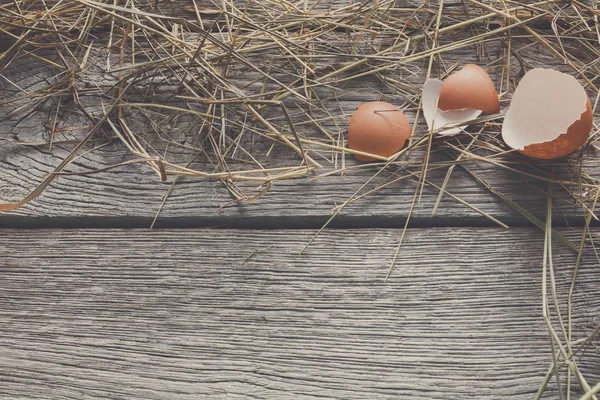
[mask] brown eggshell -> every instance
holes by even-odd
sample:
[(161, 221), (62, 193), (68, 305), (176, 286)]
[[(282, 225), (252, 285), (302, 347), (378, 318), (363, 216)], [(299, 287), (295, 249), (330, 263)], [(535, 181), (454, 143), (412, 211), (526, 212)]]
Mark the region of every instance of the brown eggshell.
[(443, 83), (438, 103), (438, 108), (443, 111), (462, 109), (468, 108), (491, 113), (499, 112), (500, 108), (499, 100), (495, 86), (487, 72), (480, 67), (474, 64), (468, 64), (460, 71), (448, 77)]
[(589, 98), (587, 98), (586, 107), (586, 111), (581, 114), (581, 118), (576, 121), (569, 127), (565, 133), (560, 135), (552, 141), (528, 145), (523, 150), (519, 150), (519, 152), (530, 157), (541, 159), (554, 159), (563, 157), (574, 152), (582, 146), (587, 140), (591, 131), (593, 120), (593, 114), (591, 104)]
[[(411, 128), (409, 123), (404, 114), (396, 107), (391, 104), (384, 102), (376, 101), (361, 104), (350, 119), (348, 131), (348, 148), (354, 150), (372, 154), (384, 157), (389, 157), (396, 153), (404, 146), (405, 142), (411, 135)], [(363, 161), (374, 161), (377, 159), (355, 153), (355, 159)]]
[(576, 151), (587, 141), (593, 125), (593, 113), (590, 100), (582, 85), (575, 77), (552, 69), (534, 68), (526, 73), (518, 84), (512, 97), (510, 106), (505, 115), (502, 127), (502, 138), (508, 146), (527, 156), (540, 159), (554, 159), (563, 157)]

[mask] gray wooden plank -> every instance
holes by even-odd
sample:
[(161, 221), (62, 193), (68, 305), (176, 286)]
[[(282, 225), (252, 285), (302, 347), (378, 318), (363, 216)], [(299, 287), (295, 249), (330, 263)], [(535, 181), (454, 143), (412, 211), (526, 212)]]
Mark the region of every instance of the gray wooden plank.
[[(313, 181), (306, 178), (275, 182), (271, 191), (256, 202), (232, 205), (233, 198), (221, 182), (190, 178), (181, 178), (162, 211), (157, 226), (314, 227), (323, 224), (331, 215), (334, 207), (343, 203), (373, 175), (375, 168), (367, 168), (329, 176)], [(12, 213), (3, 213), (0, 223), (3, 227), (44, 226), (149, 227), (173, 178), (164, 183), (146, 165), (134, 164), (94, 175), (61, 177), (35, 201)], [(42, 142), (48, 140), (48, 122), (55, 110), (53, 102), (32, 113), (19, 114), (0, 123), (3, 140), (0, 145), (0, 201), (19, 201), (50, 173), (67, 155), (73, 146), (57, 144), (48, 152), (47, 146), (23, 147), (13, 142)], [(333, 136), (344, 138), (347, 119), (361, 102), (381, 97), (395, 104), (411, 103), (417, 99), (399, 91), (392, 79), (400, 79), (413, 86), (415, 95), (424, 80), (428, 59), (404, 64), (383, 79), (368, 77), (341, 84), (337, 90), (324, 87), (318, 91), (327, 109), (336, 118), (323, 122)], [(415, 189), (415, 182), (406, 180), (394, 184), (346, 208), (336, 219), (340, 226), (385, 227), (402, 226), (406, 220)], [(469, 163), (491, 186), (540, 218), (544, 217), (546, 204), (545, 183), (474, 161)], [(433, 187), (427, 187), (413, 214), (414, 226), (491, 225), (491, 221), (477, 212), (446, 196), (434, 218), (431, 213), (439, 191)], [(512, 225), (525, 225), (528, 221), (458, 167), (448, 187), (449, 191), (478, 209)], [(502, 64), (503, 36), (488, 40), (484, 45), (488, 54), (482, 58), (479, 44), (447, 52), (435, 62), (434, 75), (456, 63), (464, 64), (470, 62), (491, 66)], [(52, 83), (56, 73), (30, 57), (14, 61), (4, 75), (23, 89), (33, 91)], [(121, 163), (132, 158), (118, 141), (111, 145), (83, 154), (68, 171), (87, 172)], [(251, 136), (252, 146), (247, 147), (269, 167), (299, 165), (300, 156), (278, 146), (267, 156), (270, 143)], [(58, 125), (68, 129), (56, 137), (56, 141), (79, 139), (89, 131), (89, 123), (67, 98), (61, 109), (64, 114)], [(81, 90), (93, 90), (96, 84), (104, 90), (114, 84), (119, 74), (107, 73), (104, 58), (97, 56), (80, 76)], [(536, 45), (519, 47), (529, 39), (515, 38), (513, 44), (522, 62), (529, 67), (542, 65), (570, 70)], [(556, 187), (556, 224), (581, 223), (581, 208)], [(171, 133), (182, 143), (190, 146), (196, 136), (193, 121), (181, 119)], [(140, 94), (151, 88), (156, 94), (155, 101), (163, 101), (169, 87), (163, 79), (160, 84), (146, 83), (132, 91), (130, 100), (141, 100)], [(577, 160), (572, 160), (556, 168), (556, 174), (568, 180), (576, 177)], [(98, 115), (100, 94), (92, 92), (81, 96), (89, 113)], [(592, 176), (598, 175), (597, 153), (591, 148), (585, 155), (586, 170)], [(341, 154), (336, 163), (317, 158), (317, 148), (305, 145), (325, 167), (320, 173), (326, 173), (341, 166)], [(137, 132), (162, 154), (164, 144), (154, 137), (145, 137), (147, 125), (135, 126)], [(442, 45), (472, 35), (470, 29), (440, 37)], [(301, 110), (309, 112), (305, 104), (289, 99), (295, 120), (302, 122)], [(0, 95), (10, 97), (20, 93), (4, 79), (0, 84)], [(171, 146), (169, 157), (184, 164), (189, 153)], [(435, 185), (441, 185), (446, 171), (445, 167), (427, 175)], [(374, 181), (371, 189), (391, 178), (398, 171), (394, 168)], [(507, 156), (505, 160), (515, 163), (513, 167), (529, 170), (522, 158)], [(300, 136), (315, 137), (314, 131), (307, 125), (298, 125)], [(515, 80), (520, 72), (519, 60), (513, 56)], [(418, 120), (417, 135), (425, 134), (424, 121)], [(345, 38), (345, 32), (333, 32), (330, 40)], [(252, 194), (256, 192), (256, 184), (241, 185)], [(356, 167), (353, 157), (345, 156), (346, 166)], [(415, 117), (415, 109), (410, 107), (406, 112), (412, 122)], [(411, 10), (393, 12), (396, 16), (411, 15)], [(197, 163), (196, 168), (210, 170), (207, 163)], [(535, 164), (547, 175), (551, 168)], [(344, 2), (328, 3), (329, 7), (337, 7)], [(276, 59), (273, 52), (264, 55), (271, 60)], [(244, 78), (251, 81), (258, 76), (249, 74)], [(504, 107), (508, 101), (508, 94), (501, 99)], [(169, 8), (169, 2), (161, 2), (160, 7)], [(233, 126), (229, 136), (234, 137), (237, 132)], [(272, 121), (282, 124), (280, 116)], [(256, 91), (259, 84), (247, 89)], [(441, 153), (436, 159), (443, 160), (445, 156)], [(586, 194), (575, 190), (584, 199)], [(102, 134), (111, 135), (107, 128)], [(419, 170), (415, 164), (410, 171)]]
[[(349, 399), (384, 398), (437, 399), (532, 398), (551, 363), (550, 342), (542, 316), (541, 289), (543, 236), (533, 229), (441, 228), (409, 230), (394, 273), (386, 284), (384, 280), (391, 254), (398, 240), (398, 230), (334, 230), (325, 232), (301, 258), (295, 255), (313, 231), (183, 230), (2, 230), (0, 237), (3, 255), (0, 265), (0, 396), (4, 399), (56, 398), (235, 399)], [(587, 337), (600, 323), (600, 275), (596, 258), (591, 250), (584, 255), (574, 296), (573, 341)], [(559, 301), (563, 314), (575, 258), (556, 244), (554, 262)], [(600, 380), (598, 348), (590, 346), (574, 358), (591, 386)], [(547, 398), (557, 398), (555, 380), (551, 380)], [(574, 382), (574, 396), (580, 390)]]
[[(322, 224), (331, 214), (333, 208), (350, 198), (378, 169), (369, 167), (347, 171), (343, 176), (336, 174), (317, 179), (301, 178), (275, 182), (270, 192), (254, 203), (232, 204), (233, 198), (220, 181), (189, 177), (180, 179), (165, 206), (158, 221), (159, 226), (210, 226), (214, 225), (264, 227), (289, 225), (311, 227)], [(60, 177), (36, 200), (14, 212), (4, 213), (0, 223), (4, 226), (149, 226), (173, 177), (161, 184), (155, 173), (143, 164), (131, 164), (98, 174)], [(3, 202), (19, 201), (47, 176), (71, 152), (72, 145), (55, 145), (50, 152), (46, 146), (24, 147), (9, 141), (0, 142), (0, 193)], [(378, 191), (348, 207), (338, 216), (337, 221), (347, 226), (401, 226), (406, 218), (416, 186), (414, 180), (403, 180)], [(546, 183), (475, 161), (467, 164), (494, 188), (537, 216), (543, 218), (546, 204), (545, 193)], [(510, 224), (523, 224), (526, 220), (458, 167), (446, 190), (473, 206)], [(428, 185), (413, 215), (413, 222), (423, 225), (493, 224), (479, 213), (445, 196), (434, 219), (431, 211), (440, 191)], [(116, 141), (109, 145), (81, 155), (68, 172), (87, 172), (118, 164), (131, 158), (120, 142)], [(4, 138), (26, 142), (45, 141), (45, 124), (51, 109), (45, 109), (13, 122)], [(554, 193), (563, 199), (557, 203), (561, 216), (555, 221), (560, 224), (564, 219), (581, 216), (581, 210), (559, 187)], [(272, 165), (290, 164), (297, 156), (277, 147), (267, 161)], [(557, 176), (577, 180), (573, 171), (578, 165), (574, 160), (556, 168)], [(399, 168), (393, 168), (373, 181), (366, 190), (373, 189), (393, 178)], [(447, 167), (427, 173), (429, 180), (439, 186), (443, 183)], [(591, 176), (597, 168), (596, 154), (587, 151), (585, 165)], [(360, 103), (356, 98), (343, 103), (349, 113)], [(256, 143), (255, 154), (266, 154), (265, 144)], [(66, 126), (85, 126), (85, 120), (76, 118)], [(332, 171), (336, 166), (323, 161), (324, 169), (320, 174)], [(357, 166), (352, 157), (346, 156), (346, 167)], [(542, 173), (550, 174), (550, 168), (540, 165)], [(65, 139), (77, 138), (83, 132), (76, 132)], [(256, 185), (246, 186), (252, 194)], [(448, 159), (443, 155), (438, 155), (437, 160)], [(515, 168), (528, 169), (516, 163)], [(419, 169), (413, 165), (411, 172)], [(578, 193), (577, 187), (570, 188)]]

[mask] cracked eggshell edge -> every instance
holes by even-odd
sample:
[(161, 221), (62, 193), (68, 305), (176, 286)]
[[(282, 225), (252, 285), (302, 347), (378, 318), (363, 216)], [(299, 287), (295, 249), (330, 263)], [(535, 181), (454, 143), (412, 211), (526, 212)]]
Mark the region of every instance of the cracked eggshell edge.
[(527, 146), (548, 143), (567, 133), (572, 125), (583, 118), (589, 99), (581, 84), (572, 76), (552, 69), (535, 68), (530, 71), (521, 79), (513, 95), (510, 106), (505, 116), (502, 128), (502, 136), (505, 142), (513, 149), (523, 151)]
[(422, 92), (422, 105), (423, 115), (430, 131), (437, 131), (436, 133), (441, 136), (451, 136), (463, 132), (461, 131), (469, 125), (463, 123), (477, 118), (482, 112), (481, 110), (469, 109), (465, 109), (445, 111), (440, 110), (437, 106), (443, 83), (443, 82), (437, 79), (430, 79), (425, 82)]

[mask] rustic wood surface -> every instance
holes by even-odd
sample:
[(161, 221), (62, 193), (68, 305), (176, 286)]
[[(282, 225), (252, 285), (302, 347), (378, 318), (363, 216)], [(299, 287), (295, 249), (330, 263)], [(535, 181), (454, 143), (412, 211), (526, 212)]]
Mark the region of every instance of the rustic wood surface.
[[(222, 181), (188, 177), (179, 179), (156, 221), (157, 230), (137, 229), (150, 227), (174, 178), (162, 182), (146, 163), (134, 163), (96, 172), (134, 159), (109, 128), (102, 129), (66, 170), (39, 197), (15, 211), (0, 215), (0, 400), (55, 399), (533, 399), (552, 363), (551, 340), (542, 313), (542, 262), (544, 234), (506, 199), (543, 221), (546, 217), (548, 183), (474, 159), (455, 168), (446, 193), (435, 216), (432, 211), (449, 164), (428, 172), (428, 184), (414, 210), (393, 274), (384, 280), (415, 194), (416, 177), (395, 182), (346, 207), (326, 230), (298, 257), (298, 252), (332, 213), (377, 172), (378, 166), (359, 164), (348, 154), (333, 155), (307, 143), (304, 147), (325, 167), (308, 177), (279, 181), (256, 202), (236, 202)], [(19, 201), (48, 176), (91, 129), (91, 121), (75, 106), (69, 90), (33, 109), (16, 112), (2, 102), (25, 93), (40, 93), (63, 77), (39, 59), (21, 55), (0, 73), (0, 203)], [(315, 105), (325, 110), (321, 128), (344, 145), (348, 118), (360, 103), (381, 98), (403, 108), (419, 137), (427, 133), (423, 118), (416, 119), (419, 90), (425, 79), (429, 57), (403, 63), (401, 50), (391, 58), (371, 62), (398, 64), (394, 71), (314, 88)], [(574, 358), (590, 386), (600, 382), (599, 337), (586, 341), (600, 325), (600, 265), (591, 240), (598, 242), (597, 227), (593, 226), (583, 257), (573, 297), (573, 341), (581, 347)], [(553, 226), (578, 245), (585, 213), (566, 190), (589, 203), (595, 192), (578, 186), (580, 159), (573, 157), (551, 165), (508, 154), (500, 159), (518, 170), (572, 182), (553, 186)], [(151, 135), (136, 109), (125, 117), (148, 150), (184, 164), (199, 134), (196, 120), (165, 112), (169, 143)], [(100, 100), (106, 101), (120, 74), (107, 70), (120, 64), (116, 60), (94, 52), (76, 79), (83, 109), (95, 118), (102, 116)], [(506, 38), (498, 35), (478, 44), (447, 51), (435, 58), (433, 77), (470, 62), (485, 66), (499, 83)], [(572, 73), (568, 66), (516, 30), (512, 40), (511, 77), (516, 82), (525, 70), (541, 65)], [(553, 258), (559, 307), (564, 318), (576, 254), (555, 240)], [(293, 151), (278, 145), (266, 155), (272, 142), (247, 134), (244, 144), (266, 166), (298, 166), (302, 159)], [(128, 91), (126, 101), (172, 104), (173, 80), (143, 81)], [(358, 2), (341, 11), (349, 0), (317, 1), (319, 21), (348, 22), (359, 12), (369, 20), (369, 2)], [(424, 8), (425, 2), (399, 0), (389, 10), (395, 19), (433, 26), (435, 15)], [(188, 0), (147, 1), (144, 10), (195, 21), (196, 16)], [(319, 55), (361, 38), (361, 31), (338, 27), (322, 40)], [(306, 103), (286, 99), (300, 137), (315, 138), (315, 127), (307, 122)], [(215, 36), (224, 26), (222, 17), (215, 26), (217, 2), (199, 0), (202, 22)], [(583, 175), (600, 176), (599, 156), (593, 144), (583, 152)], [(245, 90), (260, 90), (261, 75), (240, 69), (240, 76), (230, 78)], [(398, 163), (380, 174), (365, 190), (372, 190), (408, 172)], [(436, 140), (431, 163), (453, 161), (458, 155)], [(444, 2), (454, 22), (467, 19), (462, 2)], [(467, 29), (439, 37), (441, 47), (474, 35)], [(550, 18), (531, 22), (545, 37), (554, 37)], [(264, 116), (279, 127), (286, 127), (278, 111), (266, 110)], [(326, 63), (345, 63), (352, 55), (339, 61), (326, 56), (315, 76), (329, 72)], [(559, 399), (557, 381), (552, 378), (544, 399)], [(506, 22), (499, 16), (478, 26), (484, 31)], [(95, 43), (106, 43), (106, 25), (93, 32)], [(63, 61), (52, 48), (40, 52), (59, 65)], [(428, 48), (430, 39), (405, 47), (412, 52)], [(265, 2), (279, 11), (293, 6), (291, 2)], [(14, 39), (0, 34), (0, 51), (6, 50)], [(234, 138), (240, 126), (231, 118), (228, 134)], [(510, 102), (511, 90), (500, 97), (503, 112)], [(209, 171), (212, 164), (205, 159), (192, 166)], [(572, 376), (573, 397), (584, 392)], [(421, 27), (407, 23), (399, 37)], [(368, 52), (380, 44), (375, 39), (364, 44)], [(256, 194), (256, 184), (240, 184), (246, 190)], [(272, 74), (283, 80), (293, 77), (277, 71)], [(240, 7), (262, 4), (235, 0)], [(559, 378), (564, 392), (567, 377), (564, 371)], [(346, 171), (321, 177), (345, 165)], [(511, 227), (502, 229), (489, 215)], [(66, 58), (74, 67), (82, 60)], [(241, 116), (232, 106), (228, 115)], [(281, 57), (276, 48), (268, 57)], [(591, 77), (594, 64), (585, 67)], [(475, 179), (462, 165), (483, 180)]]
[[(300, 178), (277, 182), (269, 192), (256, 202), (228, 206), (234, 199), (220, 181), (185, 178), (179, 180), (159, 216), (156, 227), (183, 227), (216, 226), (264, 228), (269, 227), (318, 227), (331, 216), (333, 208), (347, 200), (377, 171), (373, 167), (343, 175), (333, 175), (315, 180)], [(38, 198), (14, 212), (1, 214), (0, 225), (6, 227), (70, 227), (149, 227), (171, 182), (161, 183), (154, 172), (141, 163), (93, 175), (60, 177)], [(415, 181), (404, 180), (383, 188), (347, 207), (336, 217), (334, 224), (341, 226), (368, 227), (398, 227), (404, 225), (416, 187)], [(17, 201), (27, 195), (69, 152), (56, 148), (50, 153), (40, 149), (20, 149), (13, 151), (6, 149), (0, 154), (2, 161), (0, 192), (4, 201)], [(421, 203), (416, 206), (412, 219), (414, 226), (441, 225), (494, 225), (489, 219), (448, 196), (444, 197), (436, 215), (431, 214), (439, 192), (438, 188), (427, 186), (424, 191)], [(495, 189), (505, 194), (522, 207), (544, 219), (547, 184), (493, 168), (480, 166), (478, 171)], [(457, 167), (446, 190), (462, 200), (512, 226), (527, 224), (526, 219), (507, 205), (461, 169)], [(89, 171), (122, 162), (126, 156), (120, 143), (83, 156), (70, 171)], [(564, 223), (564, 218), (581, 217), (581, 208), (573, 200), (556, 201), (556, 224)], [(428, 173), (428, 180), (441, 187), (447, 168)], [(372, 189), (390, 179), (391, 173), (385, 172), (367, 188)]]
[[(347, 200), (376, 173), (377, 167), (357, 163), (352, 156), (339, 154), (336, 162), (321, 160), (324, 168), (311, 176), (274, 182), (273, 188), (257, 202), (233, 204), (234, 199), (221, 181), (192, 177), (180, 178), (162, 209), (156, 227), (191, 227), (214, 226), (266, 228), (271, 227), (318, 227), (332, 215), (332, 209)], [(174, 177), (162, 182), (146, 164), (138, 163), (88, 175), (68, 175), (59, 177), (34, 201), (11, 213), (2, 213), (1, 227), (149, 227)], [(0, 122), (4, 140), (0, 144), (0, 198), (4, 202), (19, 201), (38, 185), (73, 150), (74, 144), (61, 144), (60, 140), (76, 141), (90, 129), (72, 129), (90, 125), (72, 104), (67, 102), (62, 108), (70, 110), (59, 125), (70, 129), (64, 134), (58, 135), (51, 150), (47, 145), (29, 146), (49, 141), (49, 120), (54, 111), (51, 103), (25, 115), (17, 114)], [(434, 216), (432, 210), (439, 193), (439, 188), (428, 185), (413, 213), (413, 226), (470, 226), (495, 225), (482, 212), (513, 226), (528, 224), (526, 219), (458, 166), (447, 187), (448, 192), (476, 209), (471, 208), (446, 194)], [(416, 177), (393, 183), (346, 207), (333, 223), (340, 227), (403, 227), (415, 191)], [(465, 165), (493, 188), (539, 218), (545, 217), (547, 183), (479, 161), (471, 161)], [(332, 134), (344, 137), (348, 118), (362, 101), (375, 99), (381, 95), (381, 83), (368, 77), (358, 82), (351, 82), (336, 94), (341, 99), (330, 107), (337, 108), (337, 126), (331, 128)], [(133, 158), (118, 139), (107, 145), (100, 134), (99, 140), (81, 154), (66, 171), (74, 173), (88, 173), (119, 164)], [(555, 176), (574, 183), (566, 186), (578, 197), (586, 196), (579, 186), (579, 160), (574, 157), (552, 167), (514, 155), (504, 158), (514, 168), (539, 175)], [(25, 90), (31, 91), (46, 86), (53, 73), (48, 67), (24, 57), (13, 64), (6, 73)], [(562, 189), (555, 185), (555, 224), (582, 223), (582, 208)], [(301, 159), (290, 150), (277, 147), (266, 159), (268, 165), (297, 165)], [(393, 166), (371, 182), (363, 191), (373, 189), (407, 172)], [(583, 168), (590, 176), (598, 176), (598, 153), (590, 147), (585, 153)], [(84, 82), (103, 82), (107, 88), (114, 83), (103, 69), (91, 70), (84, 78)], [(528, 60), (534, 65), (548, 65), (557, 61), (539, 54), (539, 47), (529, 47)], [(441, 167), (427, 172), (428, 182), (441, 187), (448, 167)], [(193, 126), (188, 123), (176, 128), (183, 142), (191, 143), (195, 134)], [(448, 55), (461, 62), (477, 61), (467, 47)], [(266, 153), (269, 145), (257, 140), (252, 151), (257, 157)], [(0, 90), (7, 97), (18, 95), (19, 91), (3, 81)], [(450, 160), (458, 157), (441, 151), (433, 157), (439, 161)], [(158, 147), (156, 136), (139, 131), (143, 138)], [(317, 178), (342, 167), (342, 157), (347, 171)], [(386, 100), (402, 103), (403, 97), (388, 94)], [(417, 132), (421, 136), (426, 128), (420, 117)], [(423, 77), (416, 75), (413, 79), (415, 85), (421, 85)], [(172, 155), (184, 160), (187, 155), (183, 152)], [(297, 128), (302, 135), (307, 126), (300, 124)], [(414, 118), (415, 110), (407, 110), (410, 119)], [(92, 105), (87, 110), (92, 113), (99, 107)], [(422, 62), (414, 67), (424, 72)], [(522, 166), (531, 163), (536, 170)]]
[[(334, 208), (350, 198), (377, 170), (366, 167), (315, 179), (303, 178), (275, 182), (272, 189), (257, 202), (230, 206), (234, 198), (220, 181), (186, 177), (179, 180), (157, 219), (157, 227), (209, 226), (244, 227), (317, 227), (325, 222)], [(97, 174), (60, 177), (36, 200), (12, 213), (1, 215), (0, 227), (149, 227), (173, 178), (162, 184), (155, 173), (145, 164), (129, 164)], [(57, 143), (50, 151), (48, 145), (33, 147), (21, 145), (47, 142), (56, 104), (47, 101), (41, 108), (2, 119), (8, 111), (0, 108), (0, 129), (3, 135), (0, 147), (0, 202), (19, 201), (38, 185), (72, 150), (73, 144), (60, 144), (61, 140), (78, 140), (88, 132), (90, 123), (66, 96), (57, 126), (67, 130), (53, 138)], [(434, 217), (432, 211), (440, 190), (428, 185), (413, 214), (413, 226), (471, 226), (494, 225), (482, 212), (513, 226), (530, 224), (527, 220), (459, 167), (455, 169), (447, 190), (476, 209), (470, 208), (446, 195)], [(390, 185), (347, 207), (333, 222), (340, 227), (403, 227), (415, 190), (415, 180), (406, 179)], [(332, 136), (344, 138), (348, 118), (361, 102), (381, 98), (401, 106), (411, 100), (382, 77), (367, 76), (360, 79), (317, 89), (333, 118), (322, 122)], [(472, 161), (466, 164), (493, 188), (539, 218), (545, 217), (547, 185), (543, 182), (481, 162)], [(56, 71), (30, 56), (15, 59), (3, 74), (11, 80), (0, 80), (0, 96), (7, 98), (42, 89), (56, 81)], [(81, 99), (90, 114), (99, 115), (100, 92), (92, 92), (96, 87), (105, 90), (116, 83), (119, 75), (108, 71), (105, 57), (97, 56), (80, 75)], [(484, 56), (472, 45), (445, 52), (442, 58), (435, 63), (434, 75), (456, 63), (460, 66), (470, 62), (486, 65), (498, 65), (504, 44), (502, 36), (484, 43), (489, 55)], [(67, 171), (75, 173), (86, 173), (118, 164), (133, 158), (116, 138), (113, 143), (91, 151), (85, 150)], [(515, 38), (513, 44), (515, 55), (512, 59), (514, 79), (525, 67), (549, 66), (571, 73), (570, 68), (529, 39)], [(582, 223), (582, 208), (561, 189), (555, 186), (555, 224)], [(578, 161), (573, 158), (553, 170), (542, 163), (533, 162), (537, 174), (555, 176), (574, 181), (570, 188), (578, 197), (586, 194), (577, 187)], [(428, 58), (405, 64), (396, 74), (410, 86), (408, 92), (416, 96), (424, 81)], [(298, 165), (301, 159), (290, 150), (277, 147), (264, 160), (267, 166)], [(193, 20), (196, 16), (180, 1), (161, 2), (157, 3), (162, 12)], [(174, 141), (190, 145), (197, 134), (192, 123), (181, 123), (173, 129)], [(324, 167), (316, 176), (340, 169), (343, 157), (347, 168), (357, 167), (352, 156), (338, 154), (336, 163), (319, 158)], [(140, 85), (139, 102), (150, 86), (159, 103), (173, 88), (160, 81)], [(590, 176), (598, 176), (598, 153), (591, 147), (585, 152), (584, 166)], [(298, 109), (307, 108), (304, 103), (290, 105), (300, 123), (296, 128), (301, 136), (314, 137)], [(427, 132), (422, 117), (415, 121), (416, 107), (405, 110), (409, 120), (417, 125), (417, 136)], [(466, 30), (443, 36), (439, 39), (446, 44), (470, 36), (472, 31)], [(429, 181), (438, 186), (442, 184), (447, 167), (428, 172)], [(394, 173), (406, 173), (392, 168), (370, 184), (367, 190), (394, 178)], [(163, 145), (142, 126), (137, 133), (155, 149)], [(319, 3), (315, 13), (342, 7), (345, 1)], [(266, 153), (270, 145), (257, 139), (253, 151), (256, 158)], [(503, 158), (515, 168), (528, 161), (516, 156)], [(419, 2), (397, 2), (396, 7), (419, 8)], [(332, 32), (332, 39), (343, 41), (345, 32)], [(457, 157), (441, 152), (437, 160), (450, 160)], [(186, 159), (185, 153), (172, 150), (181, 163)], [(460, 9), (462, 3), (447, 3), (448, 10)], [(505, 110), (511, 96), (509, 92), (501, 98)], [(215, 8), (210, 2), (198, 2), (199, 6), (209, 9)], [(261, 77), (248, 73), (244, 79), (251, 82)], [(56, 53), (48, 49), (48, 59), (56, 59)], [(492, 74), (495, 80), (500, 80), (499, 67)], [(408, 10), (396, 14), (410, 16), (412, 11)], [(107, 128), (99, 137), (111, 135)], [(320, 149), (305, 145), (314, 152)]]
[[(497, 229), (484, 228), (410, 229), (396, 269), (387, 283), (384, 278), (399, 230), (328, 230), (302, 257), (295, 255), (313, 231), (195, 230), (4, 230), (0, 239), (4, 255), (0, 264), (0, 398), (7, 399), (54, 398), (234, 399), (239, 398), (278, 399), (326, 398), (331, 399), (400, 398), (420, 399), (497, 398), (532, 399), (551, 363), (547, 326), (541, 316), (542, 236), (531, 228), (512, 229), (499, 236)], [(591, 252), (584, 257), (574, 298), (574, 340), (586, 338), (598, 324), (600, 305), (597, 259)], [(564, 307), (575, 257), (557, 247), (555, 261), (559, 303)], [(600, 378), (597, 350), (590, 346), (576, 360), (592, 384)], [(546, 398), (557, 398), (554, 379)]]

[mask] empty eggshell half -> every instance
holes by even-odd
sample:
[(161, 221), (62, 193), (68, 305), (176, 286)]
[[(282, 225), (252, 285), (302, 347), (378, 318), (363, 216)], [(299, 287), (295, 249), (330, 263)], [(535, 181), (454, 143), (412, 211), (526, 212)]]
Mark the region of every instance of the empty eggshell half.
[(485, 70), (474, 64), (468, 64), (458, 72), (450, 76), (443, 82), (436, 79), (431, 79), (426, 82), (423, 88), (422, 106), (425, 119), (430, 130), (436, 130), (439, 135), (446, 136), (459, 133), (468, 125), (464, 123), (477, 118), (483, 112), (499, 112), (500, 107), (498, 95), (493, 82)]
[(500, 108), (499, 98), (494, 84), (487, 72), (482, 68), (474, 64), (467, 64), (464, 68), (448, 77), (444, 82), (441, 90), (438, 104), (438, 108), (444, 111), (462, 109), (477, 109), (489, 113), (495, 113), (499, 112)]
[(460, 133), (465, 126), (467, 125), (463, 123), (477, 118), (483, 111), (469, 108), (445, 111), (438, 108), (438, 103), (442, 89), (443, 82), (437, 79), (429, 79), (424, 83), (422, 94), (422, 109), (425, 120), (430, 131), (438, 131), (437, 134), (443, 136), (448, 136)]
[(563, 157), (579, 149), (588, 139), (593, 124), (593, 115), (590, 101), (583, 87), (573, 76), (549, 69), (536, 68), (525, 74), (515, 90), (510, 107), (506, 114), (502, 128), (502, 136), (507, 145), (528, 156), (541, 159), (553, 159)]

